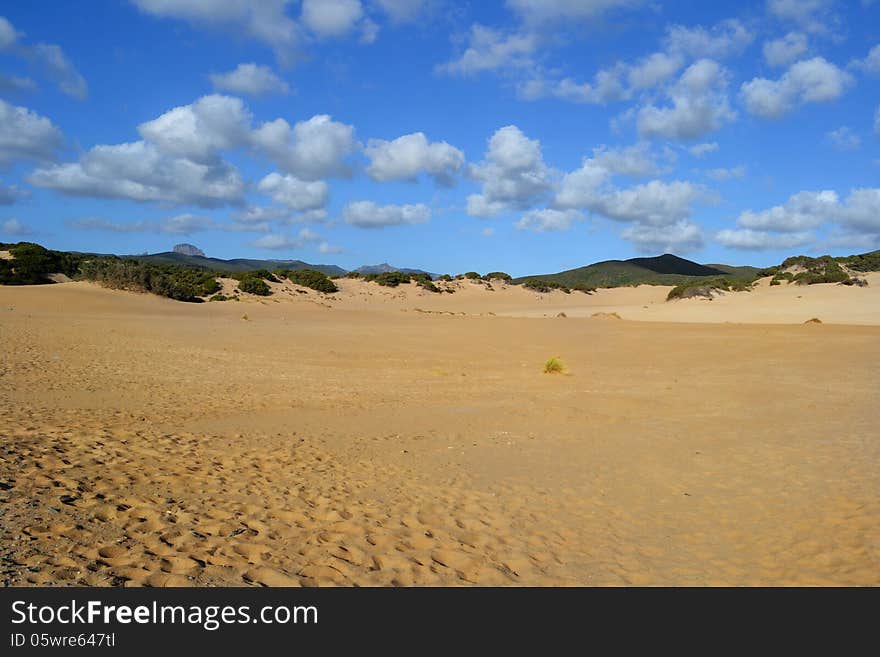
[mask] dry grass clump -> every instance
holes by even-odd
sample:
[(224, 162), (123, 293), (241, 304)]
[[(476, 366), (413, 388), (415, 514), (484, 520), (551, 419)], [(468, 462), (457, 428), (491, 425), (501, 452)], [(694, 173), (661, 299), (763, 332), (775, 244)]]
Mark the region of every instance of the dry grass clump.
[(562, 373), (564, 370), (564, 365), (559, 357), (552, 357), (545, 362), (543, 372), (549, 374), (558, 373)]

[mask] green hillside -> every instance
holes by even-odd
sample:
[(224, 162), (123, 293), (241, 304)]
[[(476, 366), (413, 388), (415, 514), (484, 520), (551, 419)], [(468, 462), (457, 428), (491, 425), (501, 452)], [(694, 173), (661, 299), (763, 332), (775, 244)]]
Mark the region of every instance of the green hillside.
[(199, 256), (191, 256), (173, 252), (163, 252), (156, 254), (121, 256), (127, 258), (159, 265), (177, 265), (213, 271), (240, 272), (265, 269), (270, 271), (283, 269), (292, 270), (309, 269), (319, 271), (329, 276), (343, 275), (348, 271), (335, 265), (310, 264), (299, 260), (279, 260), (237, 259), (226, 260)]
[(569, 287), (581, 286), (594, 287), (617, 287), (643, 284), (660, 285), (677, 285), (697, 277), (731, 276), (735, 270), (758, 270), (750, 267), (743, 268), (715, 265), (704, 265), (669, 254), (649, 258), (637, 258), (626, 260), (609, 260), (574, 269), (556, 273), (522, 277), (513, 282), (518, 283), (531, 279), (535, 279), (554, 282)]

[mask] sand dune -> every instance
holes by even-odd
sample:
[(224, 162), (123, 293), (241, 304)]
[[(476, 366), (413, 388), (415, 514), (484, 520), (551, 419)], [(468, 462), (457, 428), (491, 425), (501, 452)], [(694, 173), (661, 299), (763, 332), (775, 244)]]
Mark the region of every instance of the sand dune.
[[(875, 366), (880, 359), (880, 280), (873, 274), (868, 288), (782, 286), (705, 301), (663, 302), (668, 287), (542, 295), (497, 284), (492, 292), (467, 281), (453, 294), (434, 295), (409, 286), (391, 290), (349, 279), (329, 299), (279, 284), (277, 295), (235, 302), (188, 304), (81, 283), (0, 289), (0, 429), (4, 437), (0, 460), (0, 548), (4, 582), (14, 585), (529, 585), (880, 584), (880, 436), (875, 424), (880, 392)], [(552, 355), (564, 360), (566, 375), (542, 375), (542, 363)], [(623, 320), (602, 321), (593, 314), (616, 312)]]

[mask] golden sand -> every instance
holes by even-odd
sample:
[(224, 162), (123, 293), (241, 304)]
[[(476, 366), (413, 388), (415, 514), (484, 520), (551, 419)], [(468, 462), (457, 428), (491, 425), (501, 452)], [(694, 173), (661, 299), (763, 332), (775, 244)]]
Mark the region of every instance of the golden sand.
[[(330, 298), (278, 283), (273, 297), (196, 305), (76, 283), (36, 287), (0, 287), (0, 552), (4, 582), (15, 585), (729, 585), (880, 584), (880, 378), (880, 279), (872, 274), (868, 288), (779, 286), (708, 300), (663, 301), (669, 288), (606, 289), (594, 295), (537, 294), (513, 287), (462, 282), (455, 294), (432, 295), (410, 285), (392, 290), (347, 279)], [(566, 363), (563, 375), (542, 374), (543, 363), (553, 355)], [(617, 313), (622, 320), (597, 321), (595, 313)]]

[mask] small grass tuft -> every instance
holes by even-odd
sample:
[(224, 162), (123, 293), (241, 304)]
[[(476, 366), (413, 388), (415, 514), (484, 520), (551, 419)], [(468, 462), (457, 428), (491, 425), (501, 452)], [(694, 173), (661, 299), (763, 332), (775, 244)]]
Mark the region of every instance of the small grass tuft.
[(562, 373), (564, 370), (564, 365), (559, 357), (553, 357), (548, 359), (544, 365), (544, 373), (550, 374), (555, 373)]
[(241, 318), (242, 320), (249, 321), (250, 319), (248, 315), (247, 314), (243, 314)]

